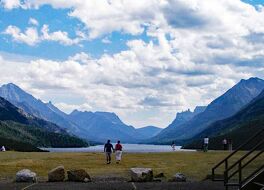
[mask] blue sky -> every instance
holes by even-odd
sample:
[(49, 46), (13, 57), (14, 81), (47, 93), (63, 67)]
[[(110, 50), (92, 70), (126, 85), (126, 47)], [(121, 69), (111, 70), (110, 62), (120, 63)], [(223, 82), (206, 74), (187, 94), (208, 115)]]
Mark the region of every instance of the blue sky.
[[(80, 44), (71, 46), (63, 46), (56, 42), (43, 42), (33, 47), (23, 43), (16, 43), (12, 42), (12, 37), (2, 34), (0, 40), (1, 46), (0, 51), (30, 56), (50, 59), (63, 60), (76, 53), (81, 52), (85, 52), (95, 58), (99, 57), (105, 53), (113, 54), (127, 49), (126, 42), (130, 40), (139, 38), (149, 42), (149, 38), (146, 36), (146, 32), (136, 36), (120, 32), (112, 32), (112, 33), (104, 35), (99, 38), (94, 39), (85, 41)], [(84, 24), (77, 19), (72, 17), (68, 17), (68, 13), (72, 10), (68, 9), (54, 9), (49, 5), (45, 5), (36, 10), (28, 10), (20, 9), (6, 10), (2, 7), (0, 10), (0, 31), (4, 31), (9, 25), (13, 25), (19, 27), (23, 32), (29, 25), (29, 19), (32, 18), (36, 19), (39, 23), (39, 25), (35, 27), (40, 30), (42, 25), (48, 24), (51, 32), (59, 30), (66, 31), (72, 39), (76, 34), (76, 29), (82, 30), (86, 30)], [(103, 43), (102, 40), (107, 39), (112, 43)]]
[(264, 68), (263, 44), (264, 40), (264, 13), (264, 0), (221, 0), (194, 0), (190, 1), (178, 0), (144, 0), (132, 2), (128, 0), (120, 1), (92, 0), (88, 1), (28, 0), (2, 0), (0, 7), (0, 84), (11, 82), (16, 83), (35, 96), (45, 101), (51, 100), (55, 105), (68, 113), (75, 109), (94, 111), (106, 111), (115, 112), (127, 123), (139, 127), (147, 125), (156, 125), (164, 128), (174, 119), (177, 112), (195, 108), (195, 106), (206, 105), (215, 98), (223, 93), (241, 79), (254, 76), (263, 78)]

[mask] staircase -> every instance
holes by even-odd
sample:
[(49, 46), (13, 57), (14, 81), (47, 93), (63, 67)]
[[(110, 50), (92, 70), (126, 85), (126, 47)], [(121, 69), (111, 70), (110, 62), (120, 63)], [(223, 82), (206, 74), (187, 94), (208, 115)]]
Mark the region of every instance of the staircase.
[[(264, 148), (264, 127), (251, 137), (243, 144), (241, 145), (224, 159), (212, 168), (212, 181), (223, 181), (226, 188), (226, 190), (232, 189), (247, 190), (264, 190), (264, 154), (263, 156)], [(242, 151), (246, 149), (249, 151)], [(243, 155), (239, 157), (242, 153)]]

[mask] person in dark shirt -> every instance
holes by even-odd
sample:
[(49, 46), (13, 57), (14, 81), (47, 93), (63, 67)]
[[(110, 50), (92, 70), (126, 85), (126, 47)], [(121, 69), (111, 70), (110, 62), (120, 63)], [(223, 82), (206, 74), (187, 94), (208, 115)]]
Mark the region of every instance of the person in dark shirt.
[(114, 151), (113, 145), (109, 142), (111, 141), (109, 139), (106, 144), (104, 146), (104, 151), (106, 154), (106, 158), (107, 164), (110, 164), (111, 162), (111, 155), (112, 151)]

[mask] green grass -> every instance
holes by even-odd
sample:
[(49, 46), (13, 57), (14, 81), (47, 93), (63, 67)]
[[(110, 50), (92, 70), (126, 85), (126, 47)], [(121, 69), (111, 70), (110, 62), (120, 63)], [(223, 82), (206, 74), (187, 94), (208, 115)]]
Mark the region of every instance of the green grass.
[[(211, 173), (211, 168), (228, 154), (228, 152), (215, 151), (206, 153), (200, 152), (182, 152), (160, 153), (142, 153), (138, 154), (134, 153), (129, 153), (123, 154), (123, 158), (122, 163), (118, 165), (113, 162), (111, 165), (105, 165), (105, 155), (102, 153), (53, 153), (45, 152), (31, 153), (15, 152), (9, 151), (11, 152), (0, 152), (0, 180), (9, 180), (14, 179), (16, 172), (21, 169), (27, 168), (37, 173), (41, 180), (46, 180), (48, 171), (59, 165), (64, 165), (65, 169), (85, 169), (92, 177), (101, 176), (111, 176), (111, 175), (129, 178), (129, 168), (134, 167), (149, 167), (154, 170), (154, 174), (160, 172), (164, 172), (165, 176), (169, 178), (170, 177), (177, 172), (181, 172), (187, 175), (190, 180), (201, 180)], [(240, 152), (238, 156), (240, 156), (244, 153)]]

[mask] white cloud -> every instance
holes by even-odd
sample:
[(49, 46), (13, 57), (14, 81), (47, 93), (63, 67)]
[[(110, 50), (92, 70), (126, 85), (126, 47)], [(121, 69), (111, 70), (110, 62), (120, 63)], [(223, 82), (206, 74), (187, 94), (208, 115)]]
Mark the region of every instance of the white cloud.
[(39, 36), (37, 31), (36, 28), (30, 27), (27, 28), (24, 33), (22, 32), (21, 31), (18, 27), (10, 25), (5, 29), (4, 34), (12, 36), (13, 40), (18, 42), (25, 43), (31, 46), (33, 46), (39, 42)]
[[(49, 32), (49, 26), (47, 25), (43, 25), (41, 29), (41, 33), (39, 33), (36, 27), (28, 27), (23, 33), (18, 27), (14, 26), (11, 25), (7, 27), (3, 33), (3, 34), (8, 35), (10, 35), (14, 41), (22, 43), (25, 43), (31, 46), (33, 46), (43, 41), (52, 41), (57, 42), (63, 45), (67, 46), (79, 44), (82, 40), (85, 40), (80, 35), (80, 33), (78, 33), (78, 37), (74, 38), (70, 38), (67, 32), (63, 31), (61, 31)], [(38, 21), (30, 17), (29, 22), (29, 23), (34, 25), (38, 25)]]
[(67, 32), (60, 31), (60, 30), (55, 32), (49, 33), (49, 29), (48, 25), (43, 25), (42, 30), (41, 28), (42, 36), (42, 40), (52, 41), (56, 41), (62, 44), (67, 46), (68, 45), (72, 45), (77, 44), (82, 40), (79, 38), (72, 39), (70, 38), (69, 37)]
[(33, 18), (30, 18), (28, 22), (29, 24), (33, 25), (38, 26), (39, 24), (37, 20)]
[(1, 0), (0, 2), (0, 6), (1, 4), (4, 8), (8, 9), (12, 9), (17, 8), (21, 6), (20, 1), (21, 0)]
[(102, 39), (102, 43), (107, 44), (113, 43), (110, 41), (112, 40), (108, 40), (110, 39), (106, 37)]

